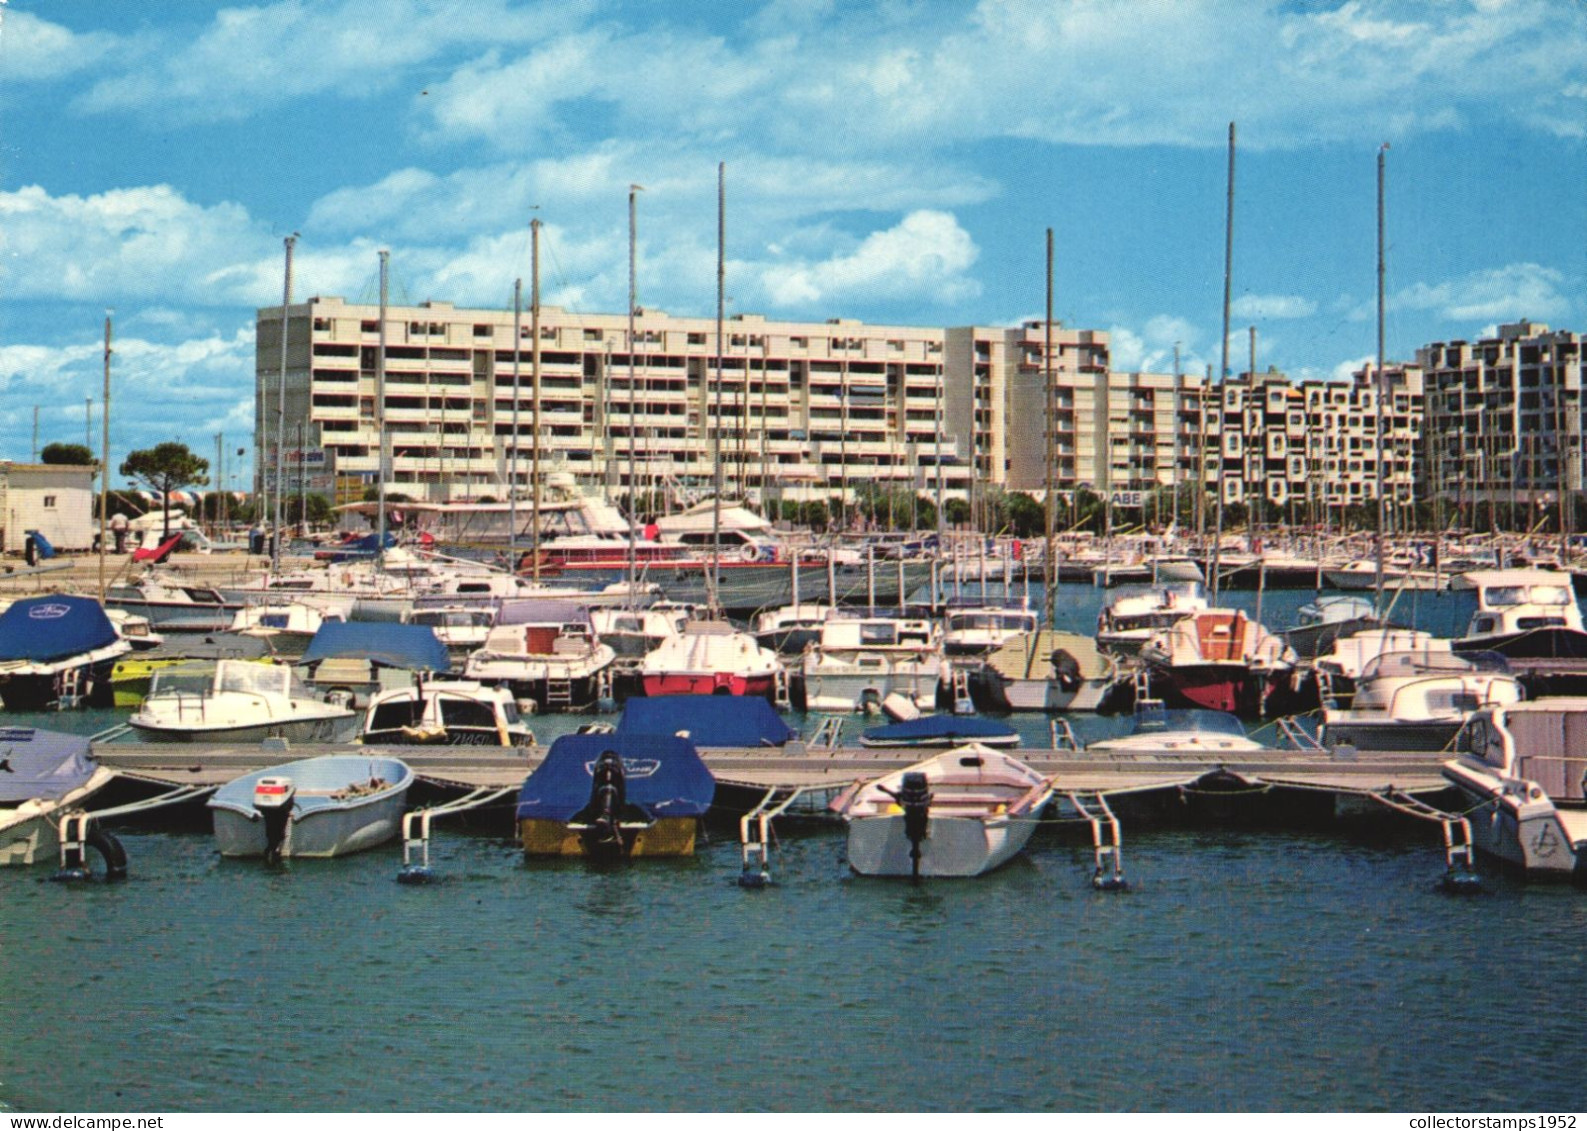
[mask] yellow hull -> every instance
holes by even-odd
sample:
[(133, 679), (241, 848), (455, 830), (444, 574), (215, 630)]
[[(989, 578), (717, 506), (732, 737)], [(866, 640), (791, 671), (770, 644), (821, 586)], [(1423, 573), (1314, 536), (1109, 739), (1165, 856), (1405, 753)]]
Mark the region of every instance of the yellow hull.
[[(682, 818), (663, 818), (636, 832), (629, 854), (630, 858), (647, 857), (673, 857), (693, 855), (698, 823), (695, 817)], [(565, 823), (540, 819), (525, 819), (520, 822), (520, 832), (525, 854), (531, 856), (584, 856), (583, 845), (578, 832), (569, 830)]]

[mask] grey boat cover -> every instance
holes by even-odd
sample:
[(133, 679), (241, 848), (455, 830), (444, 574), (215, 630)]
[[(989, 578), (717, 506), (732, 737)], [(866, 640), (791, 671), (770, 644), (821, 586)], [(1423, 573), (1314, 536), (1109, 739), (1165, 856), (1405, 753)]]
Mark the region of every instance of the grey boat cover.
[(90, 757), (90, 740), (83, 736), (23, 727), (2, 727), (0, 731), (0, 804), (16, 804), (32, 799), (53, 800), (64, 796), (87, 782), (97, 769)]
[(447, 649), (429, 625), (411, 625), (380, 622), (326, 622), (316, 631), (300, 662), (307, 665), (331, 658), (348, 658), (365, 659), (390, 667), (416, 671), (449, 671), (451, 662)]

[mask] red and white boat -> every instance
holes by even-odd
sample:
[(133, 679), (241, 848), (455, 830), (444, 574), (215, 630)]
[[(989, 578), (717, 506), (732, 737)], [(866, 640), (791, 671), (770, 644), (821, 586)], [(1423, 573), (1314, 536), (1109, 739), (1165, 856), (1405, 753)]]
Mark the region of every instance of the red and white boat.
[(760, 647), (752, 635), (738, 631), (725, 621), (691, 621), (684, 626), (682, 632), (646, 655), (641, 665), (642, 686), (647, 696), (676, 695), (747, 695), (773, 698), (781, 666), (776, 652)]
[(1148, 669), (1151, 695), (1170, 707), (1225, 711), (1248, 717), (1259, 717), (1291, 705), (1279, 702), (1290, 690), (1297, 657), (1281, 638), (1238, 610), (1213, 608), (1192, 615), (1161, 631), (1142, 646), (1140, 654)]

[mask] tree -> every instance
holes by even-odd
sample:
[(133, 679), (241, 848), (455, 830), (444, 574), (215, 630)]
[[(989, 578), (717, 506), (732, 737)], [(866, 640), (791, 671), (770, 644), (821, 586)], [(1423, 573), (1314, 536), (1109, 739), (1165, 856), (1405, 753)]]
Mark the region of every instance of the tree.
[(81, 444), (56, 442), (45, 445), (40, 454), (41, 463), (55, 465), (94, 466), (96, 462), (89, 448)]
[(119, 474), (140, 484), (162, 497), (162, 540), (169, 537), (169, 493), (191, 485), (208, 485), (208, 461), (193, 454), (184, 443), (169, 441), (152, 448), (132, 452), (119, 468)]
[(959, 526), (969, 521), (971, 514), (971, 508), (969, 503), (963, 499), (954, 497), (946, 500), (944, 506), (944, 518), (950, 525)]

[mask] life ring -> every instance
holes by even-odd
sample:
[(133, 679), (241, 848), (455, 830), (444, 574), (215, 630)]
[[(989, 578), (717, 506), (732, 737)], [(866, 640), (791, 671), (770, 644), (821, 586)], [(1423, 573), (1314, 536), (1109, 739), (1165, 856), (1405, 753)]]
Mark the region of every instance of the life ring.
[(754, 562), (759, 560), (759, 551), (757, 547), (751, 544), (746, 543), (741, 547), (739, 555), (740, 559), (745, 562)]

